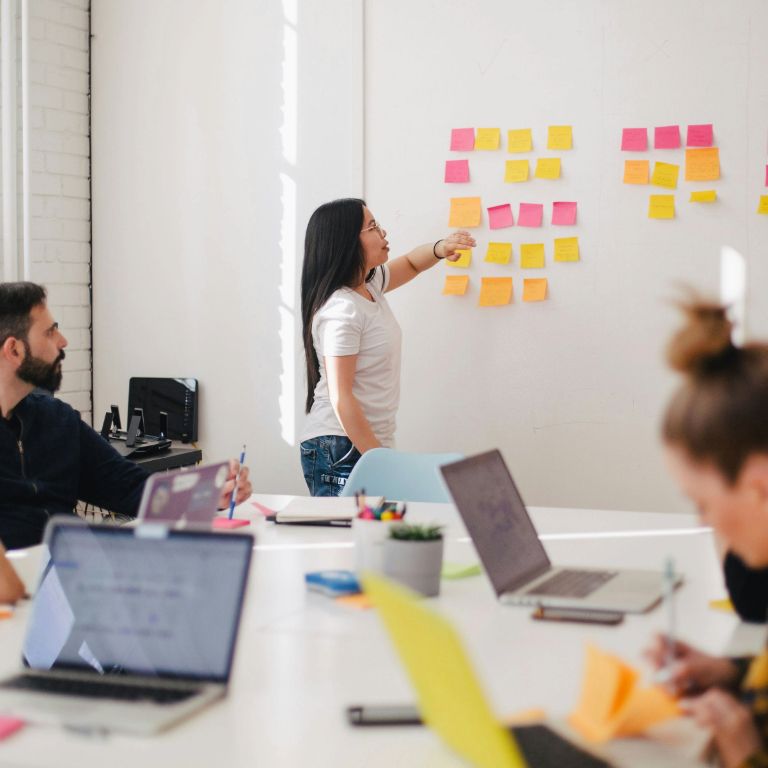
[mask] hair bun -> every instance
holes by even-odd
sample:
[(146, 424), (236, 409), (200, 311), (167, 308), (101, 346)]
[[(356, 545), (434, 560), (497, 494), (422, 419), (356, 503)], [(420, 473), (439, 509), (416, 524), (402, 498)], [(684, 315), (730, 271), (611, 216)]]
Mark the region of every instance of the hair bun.
[(687, 375), (695, 375), (720, 367), (732, 358), (735, 348), (731, 339), (733, 324), (728, 318), (727, 308), (714, 302), (693, 298), (678, 305), (686, 317), (686, 323), (672, 338), (667, 346), (666, 355), (669, 365), (675, 370)]

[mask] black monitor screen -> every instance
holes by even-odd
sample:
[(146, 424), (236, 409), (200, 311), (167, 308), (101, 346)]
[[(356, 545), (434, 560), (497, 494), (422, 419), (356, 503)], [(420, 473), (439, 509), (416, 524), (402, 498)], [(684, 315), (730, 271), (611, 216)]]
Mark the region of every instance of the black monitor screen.
[(160, 411), (165, 411), (168, 415), (168, 432), (167, 437), (184, 442), (195, 442), (198, 438), (197, 420), (198, 380), (191, 378), (162, 378), (132, 377), (129, 384), (128, 421), (135, 408), (142, 408), (144, 416), (144, 430), (146, 434), (156, 436), (161, 433)]

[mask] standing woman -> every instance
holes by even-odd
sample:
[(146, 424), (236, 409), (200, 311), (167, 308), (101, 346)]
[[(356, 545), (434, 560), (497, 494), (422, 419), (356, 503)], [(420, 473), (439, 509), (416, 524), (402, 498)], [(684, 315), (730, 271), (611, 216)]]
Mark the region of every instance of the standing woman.
[(462, 230), (432, 244), (421, 245), (388, 264), (389, 248), (385, 232), (361, 199), (341, 199), (319, 206), (307, 225), (301, 287), (303, 335), (307, 375), (306, 421), (300, 445), (303, 474), (312, 496), (338, 496), (356, 462), (364, 452), (377, 447), (393, 447), (400, 384), (401, 330), (384, 296), (444, 259), (458, 260), (457, 249), (475, 246), (474, 238)]

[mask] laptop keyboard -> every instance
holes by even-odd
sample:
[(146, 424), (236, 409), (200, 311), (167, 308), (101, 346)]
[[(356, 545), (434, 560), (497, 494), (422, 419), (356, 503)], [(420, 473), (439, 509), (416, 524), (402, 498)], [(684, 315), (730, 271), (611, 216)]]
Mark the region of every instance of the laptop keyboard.
[(44, 693), (126, 701), (148, 700), (157, 704), (173, 704), (184, 700), (197, 693), (199, 689), (173, 689), (145, 686), (124, 685), (111, 683), (82, 680), (52, 678), (24, 675), (20, 675), (4, 682), (2, 687)]
[(610, 768), (610, 764), (592, 755), (569, 742), (544, 725), (533, 725), (529, 726), (517, 726), (510, 729), (528, 765), (537, 768)]
[(524, 594), (531, 595), (544, 595), (579, 598), (586, 597), (608, 581), (617, 575), (617, 571), (588, 571), (563, 569), (550, 578), (529, 590)]

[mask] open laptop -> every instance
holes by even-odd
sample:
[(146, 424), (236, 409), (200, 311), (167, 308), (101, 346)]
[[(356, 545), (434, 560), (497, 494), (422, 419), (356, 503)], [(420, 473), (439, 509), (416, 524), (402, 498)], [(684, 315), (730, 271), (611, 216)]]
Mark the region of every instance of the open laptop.
[(467, 760), (469, 764), (483, 768), (520, 768), (542, 766), (557, 768), (606, 768), (609, 764), (574, 745), (543, 724), (520, 725), (509, 728), (496, 719), (457, 633), (445, 619), (424, 606), (414, 593), (373, 574), (363, 576), (364, 589), (375, 605), (415, 688), (421, 716), (425, 723), (436, 731), (446, 744)]
[(22, 671), (0, 683), (0, 712), (34, 722), (56, 723), (95, 732), (115, 730), (145, 735), (161, 731), (227, 693), (253, 547), (253, 537), (247, 534), (165, 529), (157, 526), (121, 527), (88, 525), (80, 521), (54, 520), (47, 526), (40, 584), (31, 607), (23, 650)]
[(664, 576), (661, 571), (593, 569), (554, 567), (548, 557), (505, 462), (498, 449), (440, 467), (455, 504), (463, 519), (494, 589), (501, 600), (509, 604), (554, 606), (638, 613), (648, 610), (661, 599), (664, 589)]
[(179, 527), (190, 525), (210, 526), (217, 512), (217, 507), (229, 470), (229, 461), (203, 465), (170, 472), (161, 472), (150, 475), (145, 485), (137, 514), (138, 521), (142, 523), (153, 523), (172, 524)]

